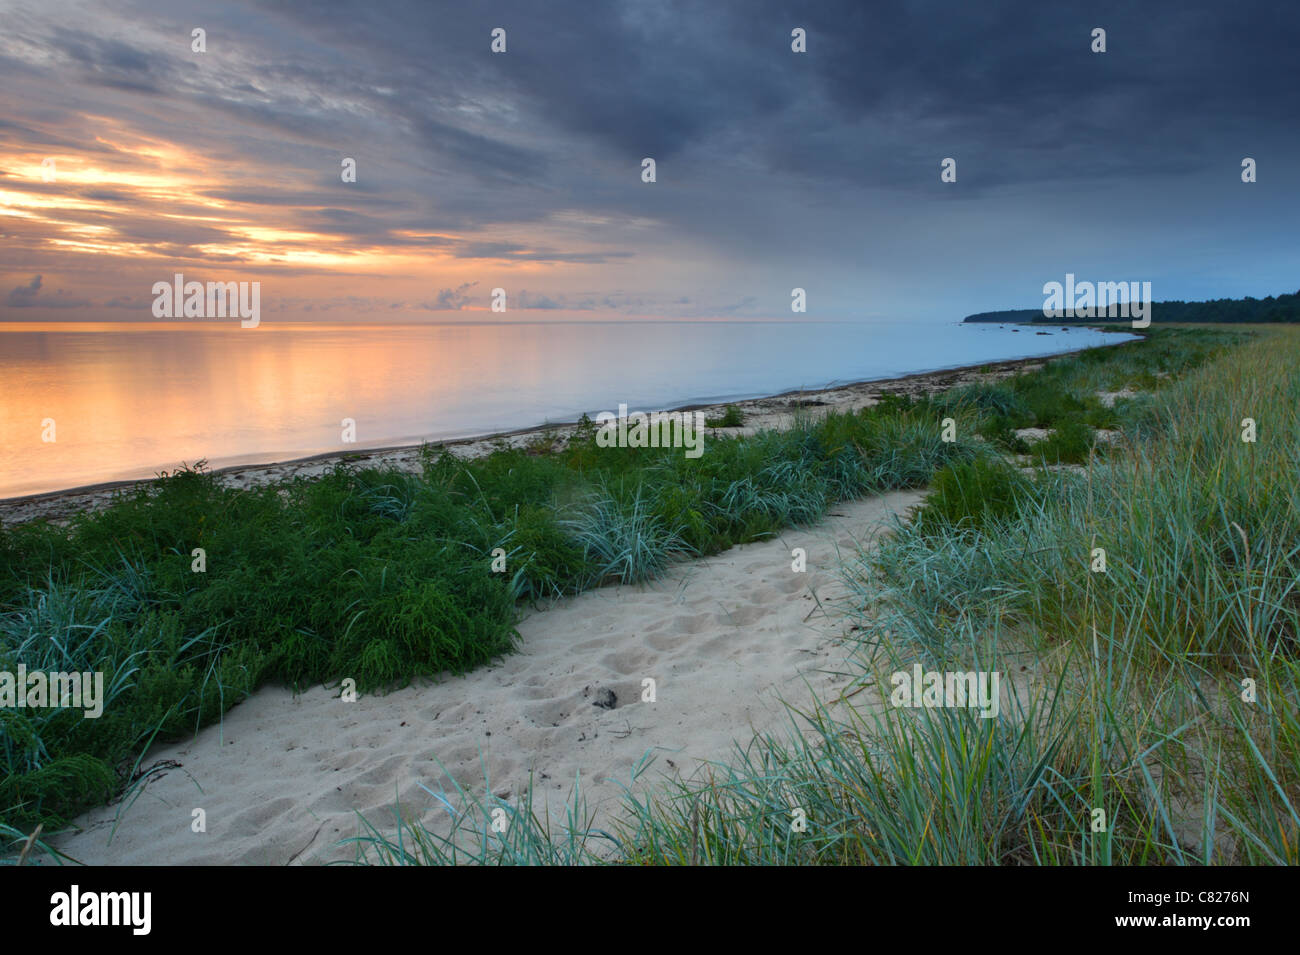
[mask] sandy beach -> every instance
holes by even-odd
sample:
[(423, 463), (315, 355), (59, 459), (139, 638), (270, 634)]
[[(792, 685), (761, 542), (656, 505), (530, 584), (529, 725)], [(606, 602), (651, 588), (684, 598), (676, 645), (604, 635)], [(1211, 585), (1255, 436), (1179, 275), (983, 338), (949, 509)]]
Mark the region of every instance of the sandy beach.
[[(841, 560), (852, 556), (924, 496), (901, 491), (836, 506), (824, 522), (700, 560), (682, 561), (649, 585), (602, 588), (523, 613), (520, 650), (470, 674), (344, 702), (337, 690), (318, 686), (297, 694), (277, 685), (264, 687), (192, 738), (154, 747), (140, 764), (149, 782), (124, 801), (88, 812), (51, 844), (86, 864), (316, 864), (355, 858), (355, 848), (338, 842), (359, 834), (358, 812), (382, 830), (393, 825), (393, 806), (433, 828), (449, 819), (438, 793), (514, 798), (534, 779), (537, 811), (563, 820), (578, 781), (594, 827), (614, 823), (626, 788), (638, 793), (674, 777), (693, 778), (760, 733), (787, 731), (795, 724), (787, 707), (834, 699), (851, 680), (849, 621), (842, 602)], [(872, 404), (884, 393), (924, 394), (1042, 366), (1040, 357), (741, 402), (747, 425), (731, 433), (788, 427), (797, 414), (856, 409)], [(43, 516), (57, 520), (110, 501), (116, 485), (0, 504), (9, 522)], [(239, 487), (324, 472), (341, 455), (222, 471), (222, 480)], [(483, 455), (500, 443), (530, 444), (544, 431), (555, 443), (565, 440), (571, 424), (478, 439), (455, 444), (458, 455)], [(372, 464), (419, 468), (419, 448), (397, 448), (352, 455)], [(873, 707), (881, 701), (874, 688), (855, 694), (854, 707)], [(807, 552), (807, 572), (793, 571), (790, 551), (799, 546)], [(641, 701), (646, 678), (655, 681), (655, 702)], [(202, 808), (207, 832), (194, 832), (191, 822)]]
[[(878, 906), (924, 926), (937, 900), (891, 872), (921, 866), (964, 883), (959, 899), (998, 912), (1011, 900), (1036, 935), (1265, 926), (1280, 896), (1244, 868), (1300, 865), (1300, 305), (1294, 258), (1298, 11), (1278, 4), (1105, 5), (1088, 16), (1050, 4), (906, 4), (869, 14), (853, 2), (770, 9), (732, 0), (681, 16), (659, 4), (99, 3), (17, 2), (0, 39), (0, 217), (6, 254), (0, 272), (0, 870), (13, 866), (12, 944), (64, 927), (184, 944), (191, 936), (341, 941), (340, 919), (407, 901), (391, 881), (311, 882), (323, 868), (850, 868), (879, 874)], [(1083, 894), (1033, 868), (1105, 870)], [(297, 867), (268, 892), (249, 868)], [(196, 918), (195, 900), (224, 902), (217, 919)]]
[[(61, 851), (87, 864), (314, 864), (353, 858), (354, 850), (337, 842), (358, 834), (358, 811), (381, 829), (391, 823), (394, 802), (432, 827), (448, 816), (426, 789), (455, 793), (451, 780), (480, 797), (489, 781), (494, 794), (508, 800), (522, 791), (531, 773), (538, 789), (535, 809), (560, 820), (578, 778), (595, 826), (609, 825), (635, 767), (652, 757), (634, 790), (701, 772), (706, 762), (723, 760), (756, 733), (781, 732), (792, 725), (784, 702), (806, 706), (812, 694), (830, 700), (849, 682), (847, 623), (840, 611), (839, 554), (850, 555), (890, 519), (921, 499), (918, 493), (895, 493), (836, 507), (832, 517), (812, 529), (787, 531), (780, 539), (745, 545), (708, 559), (682, 563), (648, 586), (601, 588), (527, 614), (520, 624), (520, 651), (462, 677), (342, 703), (336, 689), (315, 688), (296, 696), (284, 687), (265, 687), (189, 740), (153, 748), (141, 767), (164, 766), (130, 807), (104, 806), (76, 820), (82, 832), (51, 840)], [(807, 573), (792, 572), (790, 550), (807, 550)], [(656, 680), (656, 703), (640, 702), (645, 678)], [(190, 830), (195, 808), (206, 813), (207, 833)], [(614, 692), (615, 708), (600, 708), (594, 702), (602, 689)], [(855, 696), (856, 706), (870, 705), (874, 690)]]

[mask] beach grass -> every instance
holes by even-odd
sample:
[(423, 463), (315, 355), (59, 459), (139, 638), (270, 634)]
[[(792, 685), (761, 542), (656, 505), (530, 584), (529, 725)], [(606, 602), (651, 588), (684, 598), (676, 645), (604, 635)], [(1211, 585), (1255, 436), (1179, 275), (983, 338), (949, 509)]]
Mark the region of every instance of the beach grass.
[[(1293, 859), (1296, 767), (1293, 558), (1284, 545), (1296, 509), (1284, 482), (1224, 457), (1234, 435), (1217, 417), (1260, 405), (1271, 441), (1248, 448), (1273, 464), (1297, 458), (1295, 339), (1242, 345), (1243, 331), (1162, 329), (1146, 341), (1059, 358), (1038, 371), (925, 398), (892, 397), (858, 413), (800, 418), (790, 430), (712, 440), (698, 460), (673, 449), (599, 448), (589, 428), (558, 449), (504, 449), (472, 462), (426, 447), (422, 474), (340, 467), (320, 479), (235, 491), (198, 469), (165, 477), (63, 527), (34, 523), (0, 532), (0, 670), (17, 663), (103, 670), (114, 694), (100, 721), (61, 709), (5, 715), (0, 820), (15, 833), (51, 827), (129, 787), (149, 742), (194, 732), (269, 680), (299, 686), (352, 678), (365, 691), (472, 668), (512, 649), (521, 601), (544, 600), (607, 583), (648, 580), (675, 558), (708, 554), (818, 520), (836, 500), (933, 485), (927, 505), (870, 561), (845, 567), (861, 590), (862, 680), (923, 660), (929, 668), (994, 669), (1012, 652), (1050, 661), (1042, 686), (1013, 686), (1016, 698), (996, 721), (953, 710), (863, 712), (829, 702), (793, 719), (791, 735), (748, 743), (710, 784), (629, 799), (629, 818), (613, 832), (587, 832), (581, 811), (553, 824), (514, 802), (509, 840), (485, 827), (494, 806), (462, 794), (456, 817), (472, 845), (400, 820), (395, 831), (371, 826), (357, 843), (359, 859), (394, 862), (1099, 862)], [(1064, 455), (1017, 463), (1001, 436), (1016, 427), (1121, 428), (1125, 439), (1102, 450), (1090, 437), (1082, 474), (1052, 468)], [(1238, 672), (1251, 672), (1265, 706), (1237, 705), (1231, 689)], [(1104, 578), (1087, 571), (1095, 542), (1110, 558)], [(1127, 389), (1138, 394), (1107, 408), (1096, 394)], [(1115, 823), (1102, 834), (1090, 830), (1098, 807)], [(942, 441), (941, 419), (954, 418), (960, 440)], [(205, 548), (206, 571), (193, 571), (193, 547)], [(1249, 390), (1262, 369), (1272, 391)], [(795, 809), (808, 824), (791, 830)]]
[[(981, 457), (944, 466), (914, 521), (899, 524), (878, 550), (847, 562), (843, 571), (858, 593), (858, 684), (881, 686), (916, 663), (937, 671), (1000, 671), (1005, 679), (1001, 714), (991, 720), (968, 708), (854, 707), (852, 691), (791, 716), (791, 730), (738, 745), (733, 758), (698, 780), (627, 797), (621, 822), (610, 833), (567, 833), (565, 862), (657, 864), (1014, 864), (1129, 865), (1292, 864), (1300, 860), (1300, 662), (1296, 642), (1300, 618), (1300, 503), (1293, 470), (1300, 457), (1300, 334), (1288, 328), (1227, 351), (1218, 336), (1157, 336), (1166, 375), (1118, 354), (1118, 368), (1092, 354), (1055, 364), (1081, 394), (1146, 384), (1151, 391), (1116, 411), (1125, 439), (1083, 469), (1041, 468), (1028, 475), (1001, 459)], [(550, 861), (486, 840), (455, 861), (494, 864)], [(392, 834), (372, 832), (359, 841), (359, 861), (391, 856)], [(446, 844), (425, 839), (406, 862), (446, 863)], [(459, 818), (474, 832), (488, 807), (468, 799)], [(1203, 350), (1201, 362), (1177, 363), (1179, 341)], [(426, 829), (408, 820), (397, 825), (407, 840)], [(1257, 420), (1257, 441), (1243, 440), (1245, 418)], [(509, 836), (514, 846), (538, 841), (536, 832)], [(525, 813), (516, 824), (540, 825)]]
[(177, 738), (215, 720), (267, 680), (296, 687), (353, 680), (358, 691), (378, 691), (446, 673), (463, 673), (515, 648), (520, 602), (546, 600), (612, 582), (637, 583), (660, 573), (673, 559), (708, 554), (818, 520), (835, 500), (922, 484), (941, 466), (973, 455), (968, 445), (943, 441), (929, 408), (921, 403), (802, 420), (792, 430), (710, 439), (706, 453), (693, 459), (678, 448), (600, 448), (590, 427), (553, 452), (503, 447), (483, 458), (463, 461), (442, 448), (426, 447), (420, 474), (342, 464), (323, 476), (245, 490), (230, 488), (202, 468), (185, 469), (123, 493), (104, 511), (80, 515), (65, 527), (41, 521), (0, 531), (0, 670), (41, 669), (105, 673), (109, 690), (104, 716), (89, 720), (73, 709), (4, 709), (0, 747), (0, 821), (19, 828), (45, 823), (49, 831), (128, 786), (149, 741)]
[(713, 428), (737, 428), (744, 425), (744, 413), (736, 404), (727, 404), (722, 415), (706, 419), (706, 426)]

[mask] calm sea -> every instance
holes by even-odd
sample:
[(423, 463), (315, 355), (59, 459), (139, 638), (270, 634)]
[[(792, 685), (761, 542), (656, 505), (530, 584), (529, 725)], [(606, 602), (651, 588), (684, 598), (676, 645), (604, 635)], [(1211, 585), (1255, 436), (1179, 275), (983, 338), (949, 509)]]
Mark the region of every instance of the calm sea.
[[(667, 409), (685, 404), (742, 398), (1009, 358), (1039, 355), (1129, 338), (1077, 328), (1039, 336), (1031, 329), (915, 323), (829, 324), (808, 322), (584, 323), (392, 325), (264, 324), (250, 330), (231, 324), (132, 323), (128, 324), (0, 323), (0, 499), (119, 479), (145, 477), (205, 458), (213, 466), (283, 460), (323, 452), (462, 437), (574, 419), (584, 412)], [(356, 444), (342, 444), (342, 420), (356, 422)]]

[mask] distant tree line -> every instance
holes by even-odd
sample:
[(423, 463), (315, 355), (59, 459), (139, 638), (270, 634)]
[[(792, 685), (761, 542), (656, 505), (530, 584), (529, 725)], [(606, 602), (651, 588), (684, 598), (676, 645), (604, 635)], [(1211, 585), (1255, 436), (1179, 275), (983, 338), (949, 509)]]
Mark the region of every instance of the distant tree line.
[[(1300, 290), (1293, 294), (1285, 294), (1263, 298), (1221, 299), (1199, 302), (1173, 300), (1153, 303), (1150, 314), (1152, 323), (1273, 323), (1300, 322)], [(965, 317), (964, 322), (1030, 323), (1058, 325), (1077, 324), (1094, 324), (1099, 321), (1121, 319), (1067, 317), (1051, 318), (1044, 316), (1042, 308), (982, 312)]]

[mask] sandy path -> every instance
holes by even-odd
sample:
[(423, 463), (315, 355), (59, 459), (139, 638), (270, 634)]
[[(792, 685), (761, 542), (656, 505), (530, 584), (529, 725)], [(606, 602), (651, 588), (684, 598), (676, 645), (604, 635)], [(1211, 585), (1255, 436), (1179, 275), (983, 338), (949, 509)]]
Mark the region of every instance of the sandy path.
[[(811, 692), (828, 699), (849, 682), (842, 665), (848, 649), (837, 549), (847, 557), (887, 520), (921, 499), (917, 493), (896, 493), (839, 506), (816, 528), (785, 531), (781, 539), (746, 545), (708, 559), (683, 563), (652, 585), (602, 589), (571, 598), (523, 619), (521, 651), (468, 675), (346, 703), (321, 686), (297, 696), (282, 688), (265, 688), (192, 739), (155, 748), (143, 764), (172, 759), (181, 765), (157, 776), (122, 816), (109, 844), (116, 807), (99, 808), (77, 820), (83, 831), (52, 840), (63, 852), (90, 864), (259, 864), (316, 863), (353, 857), (337, 840), (357, 834), (356, 809), (383, 828), (389, 824), (394, 796), (432, 825), (448, 816), (418, 782), (438, 792), (448, 784), (434, 757), (471, 793), (484, 793), (484, 767), (496, 795), (517, 795), (532, 769), (553, 819), (563, 819), (563, 807), (577, 775), (598, 825), (616, 812), (633, 769), (650, 751), (658, 757), (636, 783), (636, 791), (662, 783), (665, 773), (698, 773), (702, 761), (728, 759), (734, 741), (790, 725), (782, 699), (801, 706)], [(600, 688), (614, 691), (617, 707), (602, 710), (592, 702)], [(791, 548), (807, 550), (807, 572), (792, 571)], [(640, 702), (644, 678), (656, 680), (656, 703)], [(206, 833), (190, 830), (195, 807), (206, 811)]]

